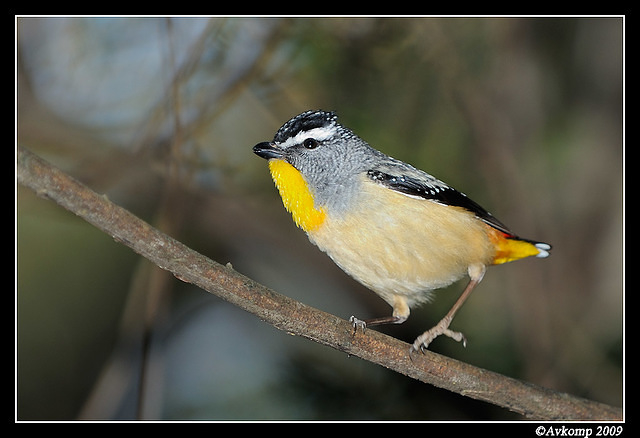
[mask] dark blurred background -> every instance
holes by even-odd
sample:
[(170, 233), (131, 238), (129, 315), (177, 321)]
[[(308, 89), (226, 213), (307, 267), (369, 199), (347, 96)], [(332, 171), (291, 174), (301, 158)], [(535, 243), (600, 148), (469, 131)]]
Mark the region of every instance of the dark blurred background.
[[(264, 161), (252, 153), (252, 145), (272, 138), (279, 125), (306, 109), (336, 110), (341, 122), (377, 148), (429, 172), (469, 195), (523, 237), (546, 241), (555, 246), (550, 259), (529, 259), (492, 268), (457, 316), (452, 327), (467, 334), (467, 348), (447, 338), (435, 340), (430, 349), (471, 364), (549, 388), (617, 406), (623, 403), (623, 19), (617, 18), (17, 18), (17, 142), (189, 246), (286, 295), (344, 318), (388, 315), (388, 305), (348, 277), (309, 242), (282, 207)], [(18, 185), (17, 190), (17, 419), (24, 420), (122, 419), (439, 420), (512, 420), (521, 418), (509, 411), (440, 390), (323, 346), (281, 332), (254, 317), (158, 269), (74, 215)], [(380, 329), (408, 342), (442, 318), (466, 284), (462, 281), (436, 294), (437, 300), (415, 311), (404, 325)], [(144, 321), (153, 324), (146, 355), (142, 346)]]

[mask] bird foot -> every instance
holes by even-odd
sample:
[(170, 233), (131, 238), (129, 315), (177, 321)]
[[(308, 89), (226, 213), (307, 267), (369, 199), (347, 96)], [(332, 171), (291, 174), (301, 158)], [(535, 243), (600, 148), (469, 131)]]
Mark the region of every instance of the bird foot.
[(352, 315), (349, 319), (349, 322), (351, 322), (353, 327), (353, 333), (355, 334), (359, 328), (363, 333), (366, 331), (367, 324), (366, 321), (362, 320), (359, 319)]
[(453, 331), (449, 329), (449, 325), (452, 319), (447, 318), (443, 318), (438, 324), (422, 334), (415, 340), (410, 350), (410, 352), (418, 351), (423, 352), (428, 349), (429, 344), (437, 337), (441, 335), (447, 336), (459, 342), (462, 342), (464, 347), (466, 347), (466, 337), (460, 332)]

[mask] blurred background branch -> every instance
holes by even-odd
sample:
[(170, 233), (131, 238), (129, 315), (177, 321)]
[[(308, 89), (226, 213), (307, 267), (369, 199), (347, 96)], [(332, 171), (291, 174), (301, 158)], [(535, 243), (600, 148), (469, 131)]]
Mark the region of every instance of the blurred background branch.
[(466, 396), (488, 402), (538, 420), (622, 420), (622, 410), (617, 408), (530, 385), (438, 355), (430, 351), (411, 355), (407, 344), (371, 330), (366, 333), (354, 333), (351, 324), (272, 291), (227, 267), (218, 264), (176, 241), (47, 163), (19, 146), (17, 164), (18, 182), (35, 191), (39, 196), (52, 200), (90, 223), (179, 279), (197, 286), (238, 306), (283, 331), (310, 339), (351, 355), (365, 359), (419, 380)]
[[(271, 138), (283, 121), (306, 109), (336, 110), (342, 121), (378, 149), (426, 170), (471, 196), (518, 233), (554, 244), (554, 256), (548, 260), (528, 260), (489, 270), (480, 288), (455, 319), (470, 340), (466, 349), (436, 340), (430, 349), (472, 364), (548, 388), (615, 406), (624, 404), (623, 159), (623, 18), (216, 18), (17, 17), (17, 139), (23, 145), (159, 229), (213, 259), (229, 261), (249, 277), (292, 298), (341, 317), (387, 313), (389, 306), (346, 276), (293, 226), (278, 197), (263, 162), (251, 153), (252, 145)], [(134, 255), (94, 228), (18, 186), (16, 190), (17, 333), (17, 409), (20, 419), (136, 418), (472, 420), (521, 418), (509, 411), (424, 385), (364, 361), (345, 361), (344, 354), (266, 329), (261, 322)], [(381, 329), (408, 342), (440, 318), (459, 294), (461, 285), (454, 285), (419, 310), (404, 325)], [(143, 387), (144, 401), (134, 390)]]

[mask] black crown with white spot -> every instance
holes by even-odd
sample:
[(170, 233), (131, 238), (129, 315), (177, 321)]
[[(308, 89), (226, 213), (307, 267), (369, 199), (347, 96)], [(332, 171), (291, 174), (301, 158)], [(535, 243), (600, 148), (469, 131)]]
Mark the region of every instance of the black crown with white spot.
[(311, 130), (317, 128), (327, 127), (331, 125), (337, 125), (337, 116), (334, 112), (330, 112), (318, 110), (311, 110), (302, 113), (286, 122), (276, 133), (274, 137), (274, 142), (279, 143), (283, 143), (287, 138), (295, 137), (298, 133)]

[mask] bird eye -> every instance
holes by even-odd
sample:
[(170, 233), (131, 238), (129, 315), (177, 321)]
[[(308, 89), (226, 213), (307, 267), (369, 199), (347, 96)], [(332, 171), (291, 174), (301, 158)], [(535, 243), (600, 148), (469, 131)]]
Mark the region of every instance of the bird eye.
[(309, 149), (313, 149), (317, 147), (318, 145), (318, 141), (312, 138), (308, 138), (304, 140), (303, 145), (305, 148)]

